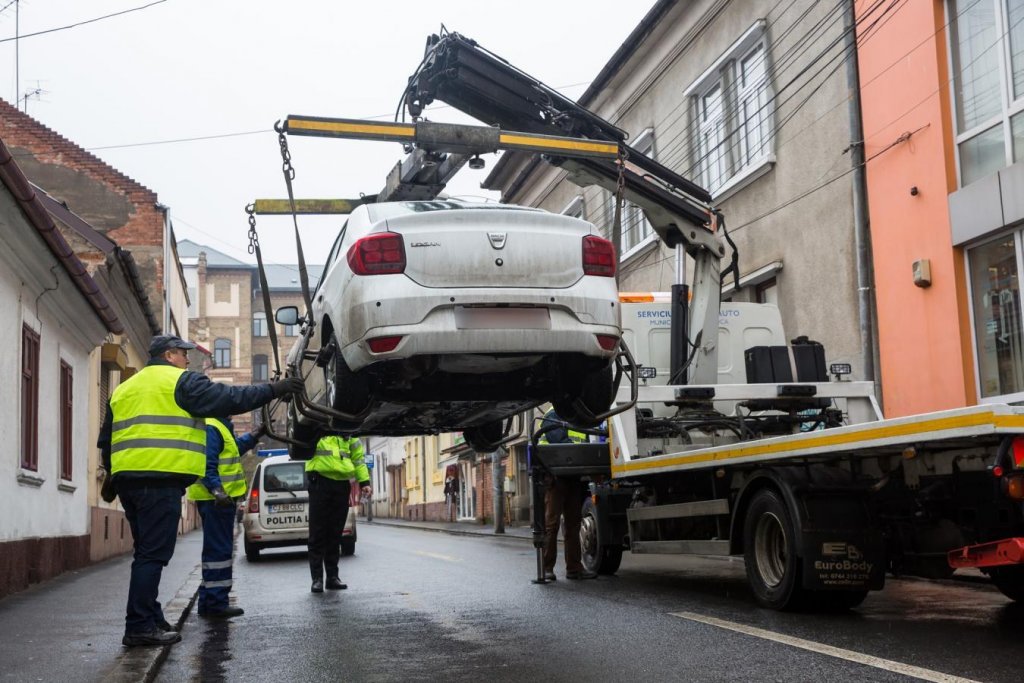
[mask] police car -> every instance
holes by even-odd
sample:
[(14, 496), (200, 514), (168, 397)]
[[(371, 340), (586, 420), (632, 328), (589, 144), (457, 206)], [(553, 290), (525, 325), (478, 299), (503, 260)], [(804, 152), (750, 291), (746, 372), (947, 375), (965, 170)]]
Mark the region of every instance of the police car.
[[(244, 511), (242, 522), (244, 530), (243, 540), (246, 557), (251, 563), (259, 560), (261, 549), (306, 545), (308, 540), (308, 512), (309, 498), (305, 462), (292, 460), (286, 455), (274, 455), (267, 458), (260, 463), (254, 473)], [(341, 555), (350, 555), (354, 553), (357, 536), (356, 527), (356, 510), (358, 503), (358, 486), (353, 486), (353, 497), (350, 501), (348, 516), (340, 539)]]

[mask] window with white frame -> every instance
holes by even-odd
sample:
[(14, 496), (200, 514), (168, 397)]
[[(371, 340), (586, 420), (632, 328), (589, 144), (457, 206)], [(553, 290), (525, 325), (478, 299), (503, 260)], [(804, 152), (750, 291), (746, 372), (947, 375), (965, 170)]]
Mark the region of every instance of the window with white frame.
[(735, 187), (772, 163), (771, 128), (774, 117), (774, 105), (770, 90), (766, 23), (763, 19), (756, 22), (706, 71), (683, 93), (690, 101), (694, 119), (691, 174), (713, 195), (717, 196)]
[(564, 215), (576, 218), (583, 219), (584, 217), (584, 204), (582, 195), (576, 195), (561, 212)]
[(1024, 158), (1024, 0), (947, 0), (950, 14), (950, 47), (960, 180), (964, 186)]

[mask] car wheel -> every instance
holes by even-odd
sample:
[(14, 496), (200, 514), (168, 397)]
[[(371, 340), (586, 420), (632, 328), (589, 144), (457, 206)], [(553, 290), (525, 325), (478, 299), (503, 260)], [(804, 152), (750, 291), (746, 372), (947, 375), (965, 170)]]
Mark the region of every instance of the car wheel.
[(244, 540), (244, 549), (247, 561), (254, 563), (259, 561), (260, 553), (260, 548), (258, 545), (251, 543), (247, 540)]
[(344, 359), (334, 333), (330, 335), (329, 345), (332, 350), (324, 370), (325, 374), (326, 398), (328, 406), (340, 411), (354, 415), (365, 411), (369, 406), (372, 400), (372, 395), (369, 384), (366, 378), (351, 371)]
[(302, 444), (288, 443), (289, 457), (294, 460), (308, 460), (313, 457), (318, 439), (316, 429), (310, 425), (303, 425), (298, 420), (294, 400), (288, 404), (287, 429), (287, 436), (291, 439), (302, 442)]
[(801, 559), (795, 552), (796, 531), (790, 511), (778, 493), (772, 490), (766, 489), (757, 493), (752, 500), (744, 522), (744, 544), (746, 575), (758, 602), (767, 607), (780, 610), (799, 608), (803, 603), (806, 592), (802, 585)]
[(593, 420), (588, 414), (577, 411), (575, 405), (578, 398), (589, 413), (595, 415), (606, 412), (611, 406), (613, 399), (613, 369), (611, 363), (599, 370), (586, 371), (573, 362), (562, 369), (561, 394), (552, 399), (552, 404), (557, 414), (567, 423), (584, 428), (596, 427), (600, 425), (600, 420)]
[(496, 420), (478, 426), (467, 428), (463, 433), (465, 441), (473, 450), (481, 453), (494, 452), (504, 437), (504, 421), (500, 420)]
[(354, 554), (355, 550), (356, 539), (346, 538), (341, 540), (340, 548), (342, 556), (350, 556)]

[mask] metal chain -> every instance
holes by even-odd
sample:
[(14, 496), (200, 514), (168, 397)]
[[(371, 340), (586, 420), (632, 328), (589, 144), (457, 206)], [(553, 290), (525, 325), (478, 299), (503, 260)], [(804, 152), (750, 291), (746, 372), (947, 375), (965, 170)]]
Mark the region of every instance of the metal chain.
[(253, 203), (247, 205), (245, 210), (248, 215), (248, 221), (249, 227), (248, 236), (249, 240), (248, 251), (250, 255), (254, 254), (259, 248), (259, 240), (256, 228), (256, 221), (254, 212), (255, 206)]
[(286, 135), (286, 126), (278, 121), (274, 128), (277, 133), (282, 160), (282, 169), (286, 185), (294, 229), (301, 287), (307, 314), (311, 319), (307, 322), (311, 327), (313, 323), (311, 318), (312, 310), (312, 303), (307, 270), (298, 225), (297, 215), (292, 182), (295, 177), (295, 170), (291, 162), (291, 158)]

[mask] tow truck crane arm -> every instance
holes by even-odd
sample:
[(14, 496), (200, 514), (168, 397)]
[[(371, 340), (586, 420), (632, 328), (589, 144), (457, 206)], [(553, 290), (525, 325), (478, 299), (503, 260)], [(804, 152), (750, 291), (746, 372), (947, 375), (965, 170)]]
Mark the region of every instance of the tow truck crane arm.
[[(714, 384), (717, 380), (717, 336), (721, 281), (721, 260), (727, 251), (718, 230), (721, 217), (712, 206), (710, 194), (696, 184), (625, 144), (626, 133), (460, 34), (451, 32), (428, 37), (424, 58), (410, 79), (402, 100), (412, 118), (420, 118), (426, 106), (438, 99), (490, 125), (537, 134), (556, 134), (618, 143), (622, 151), (622, 159), (562, 157), (548, 152), (543, 159), (565, 170), (570, 181), (583, 187), (597, 185), (641, 208), (659, 237), (676, 251), (678, 285), (673, 290), (680, 315), (674, 317), (673, 339), (686, 341), (673, 346), (673, 379), (700, 384)], [(685, 284), (684, 250), (694, 261), (692, 299)], [(737, 275), (735, 246), (730, 270)]]

